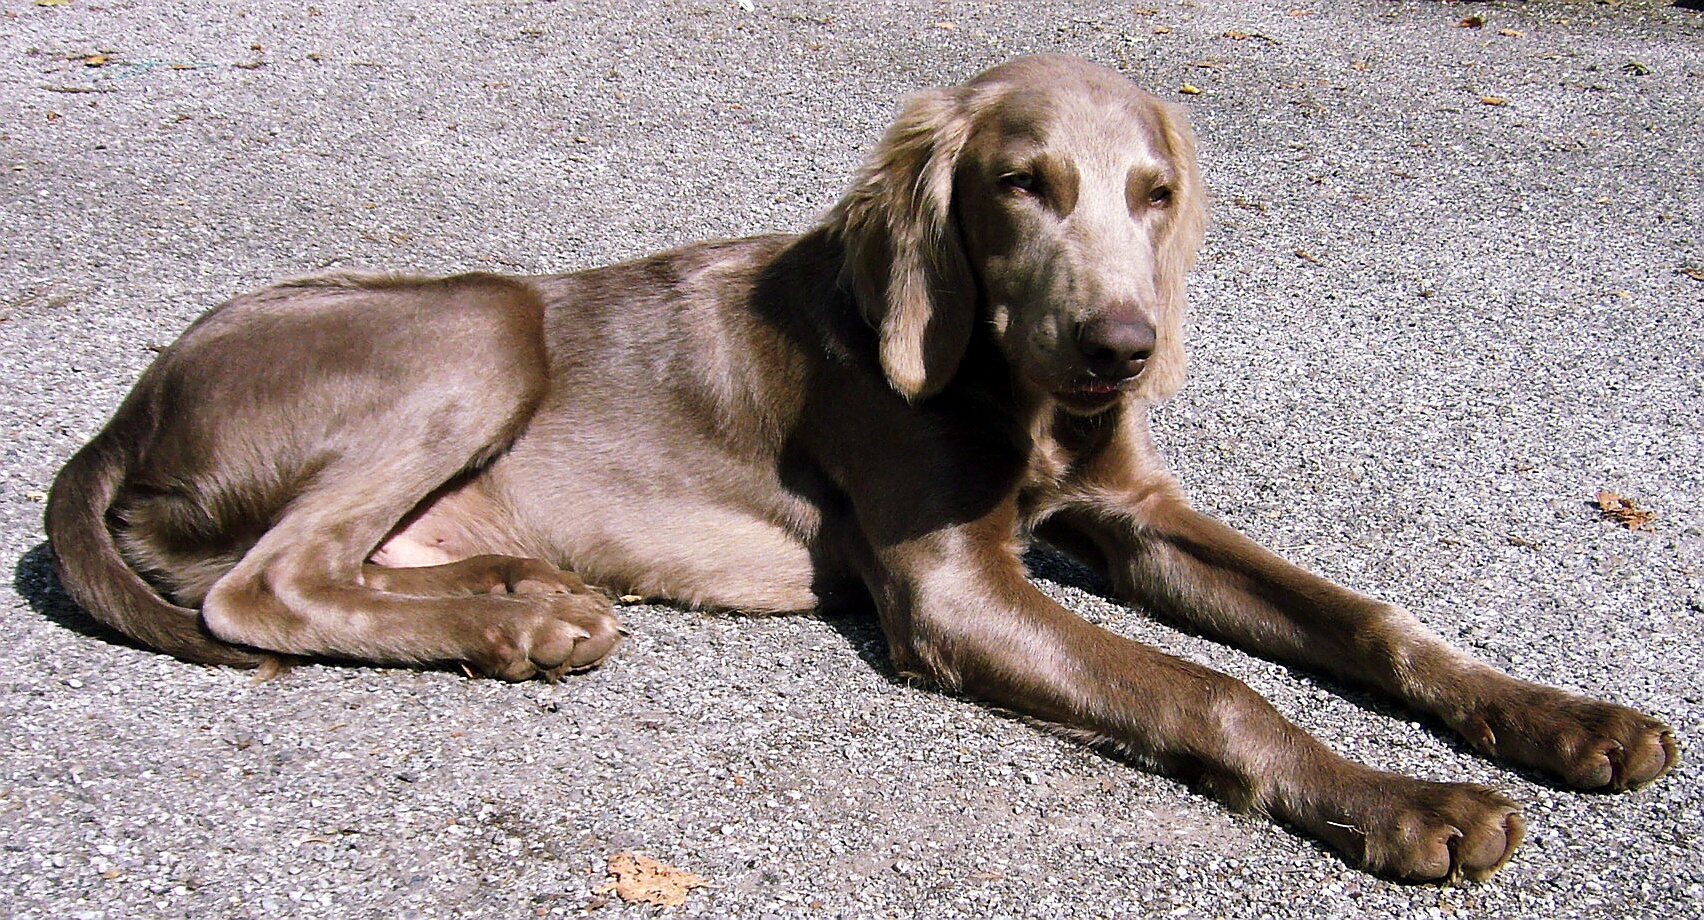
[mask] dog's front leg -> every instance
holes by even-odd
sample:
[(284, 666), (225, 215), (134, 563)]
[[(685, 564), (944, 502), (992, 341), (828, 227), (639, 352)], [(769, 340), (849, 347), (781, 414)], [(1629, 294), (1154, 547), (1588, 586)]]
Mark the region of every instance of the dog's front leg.
[(1300, 569), (1223, 524), (1190, 508), (1167, 479), (1155, 478), (1148, 493), (1114, 505), (1101, 499), (1060, 510), (1041, 532), (1099, 566), (1125, 597), (1193, 627), (1277, 660), (1294, 663), (1385, 692), (1421, 711), (1435, 715), (1486, 753), (1553, 775), (1574, 788), (1620, 790), (1640, 786), (1663, 774), (1679, 760), (1675, 740), (1667, 726), (1635, 710), (1511, 677), (1448, 645), (1404, 609), (1372, 599)]
[(1335, 845), (1374, 872), (1412, 880), (1483, 878), (1502, 865), (1521, 838), (1523, 824), (1513, 803), (1483, 787), (1425, 782), (1368, 768), (1344, 759), (1283, 718), (1266, 700), (1233, 678), (1173, 657), (1091, 625), (1049, 599), (1027, 581), (1011, 546), (1009, 521), (981, 521), (926, 534), (875, 552), (870, 580), (896, 663), (902, 670), (1019, 713), (1065, 727), (1073, 734), (1109, 742), (1169, 773), (1193, 780), (1234, 805), (1273, 814)]

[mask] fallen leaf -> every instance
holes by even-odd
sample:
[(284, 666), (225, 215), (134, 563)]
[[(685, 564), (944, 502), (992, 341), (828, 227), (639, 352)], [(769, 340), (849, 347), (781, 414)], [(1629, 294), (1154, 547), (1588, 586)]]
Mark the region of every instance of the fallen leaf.
[(105, 54), (98, 53), (81, 56), (81, 59), (85, 66), (95, 68), (102, 67), (110, 62), (110, 57)]
[(1159, 8), (1153, 8), (1139, 7), (1132, 10), (1133, 15), (1140, 16), (1152, 16), (1159, 13)]
[(1506, 106), (1508, 103), (1506, 98), (1498, 96), (1491, 96), (1488, 95), (1480, 97), (1481, 103), (1488, 106)]
[(1468, 28), (1477, 29), (1485, 26), (1485, 20), (1483, 16), (1475, 14), (1464, 18), (1457, 23), (1458, 28)]
[(36, 5), (43, 7), (51, 7), (66, 6), (70, 5), (71, 0), (36, 0)]
[(1280, 41), (1267, 35), (1261, 33), (1236, 30), (1230, 30), (1222, 33), (1222, 36), (1233, 40), (1257, 39), (1265, 42), (1273, 46), (1278, 46), (1282, 44)]
[(684, 904), (688, 890), (707, 886), (708, 882), (699, 876), (664, 864), (638, 853), (624, 852), (609, 859), (608, 874), (614, 880), (594, 890), (595, 894), (614, 893), (624, 901), (676, 908)]
[(1680, 273), (1698, 281), (1704, 281), (1704, 268), (1695, 267), (1681, 268)]
[(1299, 248), (1294, 251), (1296, 256), (1310, 263), (1317, 264), (1319, 263), (1319, 259), (1302, 249)]
[(1501, 29), (1497, 31), (1500, 36), (1519, 38), (1517, 37), (1524, 37), (1525, 33), (1523, 31), (1512, 29)]
[(1654, 72), (1653, 68), (1637, 60), (1633, 60), (1622, 66), (1621, 70), (1632, 75), (1639, 76), (1649, 75)]
[(1299, 8), (1293, 8), (1287, 11), (1287, 15), (1293, 17), (1303, 17), (1313, 15), (1313, 11), (1311, 10)]
[(1152, 29), (1154, 34), (1168, 34), (1172, 32), (1172, 28), (1168, 26), (1157, 26)]
[(1204, 91), (1190, 83), (1185, 83), (1179, 88), (1179, 92), (1186, 95), (1199, 95)]
[(1597, 504), (1606, 519), (1614, 522), (1630, 530), (1638, 530), (1647, 529), (1656, 516), (1655, 512), (1639, 507), (1635, 501), (1611, 491), (1601, 490), (1596, 494)]

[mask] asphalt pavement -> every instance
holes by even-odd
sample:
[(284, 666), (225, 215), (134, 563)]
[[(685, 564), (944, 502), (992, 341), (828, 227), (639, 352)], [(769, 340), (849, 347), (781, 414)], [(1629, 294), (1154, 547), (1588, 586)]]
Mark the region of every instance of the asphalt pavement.
[[(1704, 625), (1704, 13), (1663, 2), (1003, 3), (445, 2), (14, 0), (0, 8), (0, 556), (0, 792), (0, 913), (13, 918), (860, 917), (1704, 917)], [(874, 626), (858, 616), (748, 619), (637, 605), (623, 610), (634, 637), (603, 669), (553, 685), (471, 680), (459, 673), (314, 664), (258, 684), (251, 674), (189, 665), (118, 642), (69, 604), (49, 573), (40, 517), (53, 472), (102, 423), (151, 356), (209, 305), (270, 280), (336, 269), (551, 271), (587, 267), (696, 239), (803, 228), (831, 204), (904, 95), (1031, 51), (1072, 53), (1114, 66), (1192, 113), (1215, 214), (1193, 286), (1190, 385), (1155, 415), (1163, 447), (1198, 504), (1322, 574), (1411, 607), (1431, 627), (1506, 670), (1646, 709), (1676, 728), (1687, 760), (1652, 788), (1625, 795), (1578, 795), (1482, 759), (1440, 730), (1376, 699), (1183, 633), (1100, 597), (1069, 568), (1038, 558), (1039, 584), (1093, 621), (1238, 676), (1344, 754), (1392, 771), (1495, 785), (1525, 805), (1528, 842), (1491, 882), (1459, 889), (1398, 885), (1361, 874), (1318, 843), (1018, 720), (896, 679)], [(631, 850), (703, 879), (676, 909), (627, 904), (605, 886), (611, 859)], [(1655, 514), (1642, 530), (1609, 521), (1595, 504), (1605, 490)]]

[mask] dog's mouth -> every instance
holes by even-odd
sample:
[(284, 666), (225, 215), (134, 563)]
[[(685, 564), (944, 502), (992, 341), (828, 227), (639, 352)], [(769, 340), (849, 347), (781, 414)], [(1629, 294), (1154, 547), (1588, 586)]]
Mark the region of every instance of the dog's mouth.
[(1068, 409), (1082, 413), (1091, 413), (1103, 410), (1119, 400), (1130, 381), (1090, 380), (1077, 383), (1070, 387), (1053, 393), (1054, 398)]

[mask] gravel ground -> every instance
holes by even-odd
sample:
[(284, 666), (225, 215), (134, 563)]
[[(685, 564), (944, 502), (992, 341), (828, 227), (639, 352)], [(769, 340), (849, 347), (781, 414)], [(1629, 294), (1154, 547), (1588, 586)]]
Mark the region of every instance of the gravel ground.
[[(115, 642), (67, 603), (47, 572), (40, 503), (57, 465), (98, 428), (153, 352), (210, 304), (269, 280), (336, 267), (562, 271), (700, 238), (804, 227), (831, 202), (906, 90), (956, 81), (1015, 53), (1061, 50), (1115, 65), (1193, 112), (1216, 210), (1193, 299), (1191, 386), (1159, 413), (1165, 447), (1198, 503), (1315, 570), (1411, 607), (1436, 629), (1517, 675), (1558, 683), (1661, 714), (1689, 745), (1704, 734), (1704, 531), (1704, 64), (1701, 13), (1664, 4), (1349, 2), (1324, 4), (1132, 3), (416, 3), (362, 13), (335, 3), (16, 0), (0, 13), (0, 558), (14, 574), (0, 601), (0, 912), (16, 918), (657, 916), (596, 893), (611, 855), (635, 849), (707, 879), (672, 916), (1019, 917), (1704, 917), (1704, 806), (1697, 755), (1651, 789), (1622, 796), (1574, 795), (1478, 758), (1446, 735), (1370, 698), (1183, 634), (1096, 597), (1056, 564), (1037, 567), (1045, 589), (1092, 620), (1239, 676), (1350, 757), (1424, 777), (1488, 782), (1526, 804), (1530, 840), (1491, 883), (1455, 890), (1395, 885), (1357, 873), (1320, 845), (987, 709), (896, 681), (870, 622), (812, 617), (753, 620), (632, 606), (633, 640), (602, 670), (555, 685), (504, 685), (451, 673), (308, 665), (273, 681), (188, 665)], [(1600, 488), (1629, 496), (1658, 515), (1645, 532), (1606, 523), (1590, 504)]]

